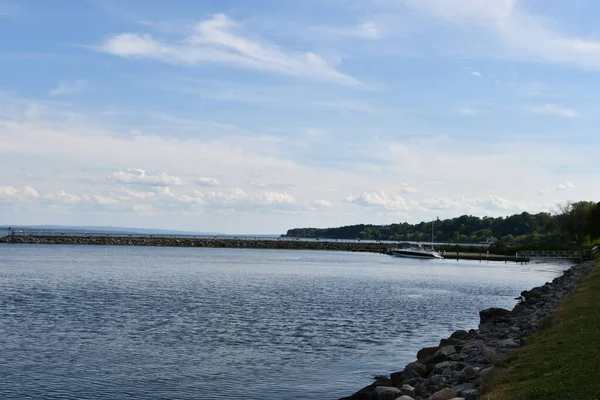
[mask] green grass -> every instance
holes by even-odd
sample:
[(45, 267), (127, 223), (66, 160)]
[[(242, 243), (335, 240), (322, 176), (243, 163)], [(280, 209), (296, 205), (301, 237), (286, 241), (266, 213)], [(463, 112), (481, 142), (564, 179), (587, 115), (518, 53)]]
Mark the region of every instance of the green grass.
[(482, 399), (487, 400), (544, 399), (575, 399), (579, 400), (600, 399), (600, 260), (580, 284), (576, 292), (561, 304), (556, 312), (541, 323), (541, 328), (537, 333), (525, 338), (525, 345), (513, 353), (497, 366), (498, 370), (486, 385), (491, 389)]

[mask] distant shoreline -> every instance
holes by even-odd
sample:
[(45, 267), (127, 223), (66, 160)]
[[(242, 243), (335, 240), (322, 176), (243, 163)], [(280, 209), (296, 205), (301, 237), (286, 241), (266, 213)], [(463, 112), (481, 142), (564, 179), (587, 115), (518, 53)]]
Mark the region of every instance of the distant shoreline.
[(305, 241), (292, 239), (268, 240), (239, 238), (235, 239), (213, 238), (193, 238), (141, 237), (79, 236), (6, 236), (0, 238), (0, 243), (27, 244), (51, 244), (74, 245), (99, 245), (132, 246), (178, 247), (213, 248), (242, 248), (265, 249), (312, 250), (344, 251), (380, 253), (385, 253), (391, 245), (387, 243), (375, 243), (315, 241)]

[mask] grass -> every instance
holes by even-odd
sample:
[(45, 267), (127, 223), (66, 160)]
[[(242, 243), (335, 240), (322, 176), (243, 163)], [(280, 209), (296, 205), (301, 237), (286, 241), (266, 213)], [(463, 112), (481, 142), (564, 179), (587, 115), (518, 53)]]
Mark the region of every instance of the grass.
[(600, 260), (596, 260), (595, 268), (583, 279), (575, 293), (562, 303), (556, 312), (541, 323), (541, 329), (531, 336), (524, 338), (525, 344), (497, 366), (497, 371), (486, 383), (491, 390), (482, 399), (487, 400), (544, 399), (568, 399), (587, 400), (600, 399)]

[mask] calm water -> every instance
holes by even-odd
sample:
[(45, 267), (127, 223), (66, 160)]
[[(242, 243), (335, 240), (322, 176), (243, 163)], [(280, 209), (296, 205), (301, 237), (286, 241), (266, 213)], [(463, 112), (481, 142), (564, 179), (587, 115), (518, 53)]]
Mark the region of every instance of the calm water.
[(477, 327), (479, 310), (491, 306), (512, 307), (519, 292), (550, 280), (568, 266), (543, 264), (529, 266), (430, 260), (406, 260), (381, 255), (334, 252), (128, 247), (0, 245), (0, 399), (332, 399), (348, 394), (369, 383), (372, 376), (397, 370), (413, 359), (418, 348), (435, 343), (455, 329)]

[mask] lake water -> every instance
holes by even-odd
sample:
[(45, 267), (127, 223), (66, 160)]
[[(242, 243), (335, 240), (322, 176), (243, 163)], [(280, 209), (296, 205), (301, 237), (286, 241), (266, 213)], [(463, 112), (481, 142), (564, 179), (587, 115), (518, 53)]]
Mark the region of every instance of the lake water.
[(209, 249), (105, 246), (0, 245), (0, 399), (333, 399), (349, 394), (370, 383), (373, 376), (402, 369), (422, 346), (433, 345), (456, 329), (476, 328), (479, 310), (493, 306), (510, 308), (521, 291), (557, 277), (568, 265), (544, 264), (519, 265), (515, 264), (400, 259), (377, 254), (309, 251)]

